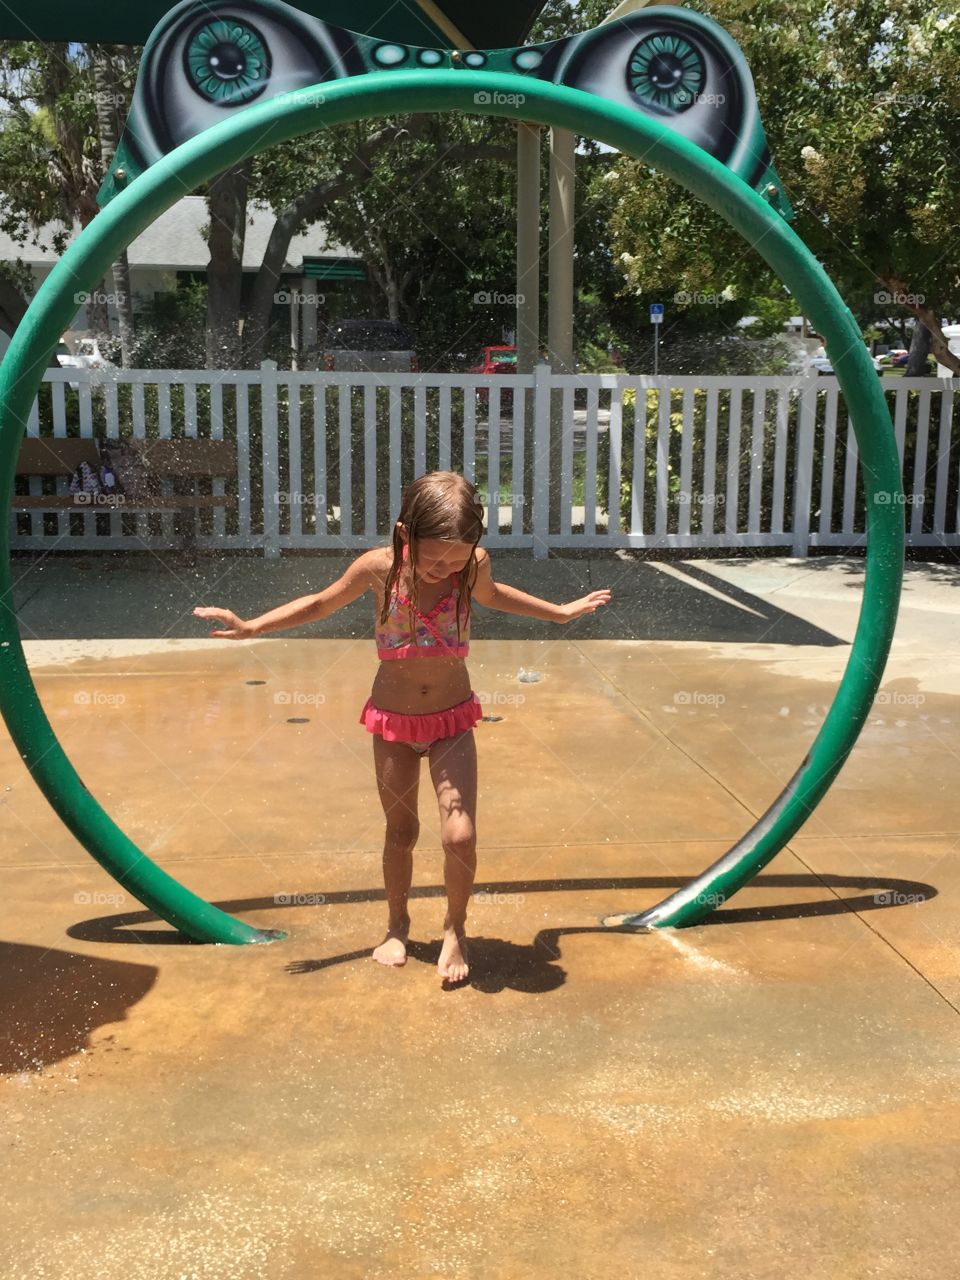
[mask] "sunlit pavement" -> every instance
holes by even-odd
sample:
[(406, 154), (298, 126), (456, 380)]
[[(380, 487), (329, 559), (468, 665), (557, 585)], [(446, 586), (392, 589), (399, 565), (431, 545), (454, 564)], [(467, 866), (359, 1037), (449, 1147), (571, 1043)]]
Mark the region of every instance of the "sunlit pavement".
[(249, 643), (212, 642), (189, 610), (219, 603), (249, 615), (332, 581), (350, 558), (201, 560), (200, 566), (17, 558), (17, 597), (27, 653), (46, 712), (86, 785), (139, 847), (193, 889), (249, 922), (288, 931), (285, 942), (247, 948), (189, 945), (112, 883), (49, 809), (5, 735), (0, 743), (3, 893), (4, 1107), (7, 1153), (0, 1225), (2, 1273), (18, 1280), (291, 1277), (598, 1277), (610, 1274), (772, 1280), (791, 1275), (938, 1280), (959, 1274), (960, 1241), (953, 1218), (960, 1133), (960, 923), (956, 786), (960, 683), (960, 569), (910, 564), (891, 658), (865, 732), (822, 805), (755, 883), (698, 927), (636, 935), (602, 929), (601, 916), (650, 906), (725, 852), (777, 797), (817, 733), (847, 660), (863, 593), (863, 562), (852, 558), (649, 561), (620, 557), (534, 562), (520, 553), (494, 557), (501, 580), (559, 601), (609, 586), (611, 606), (566, 628), (476, 609), (468, 669), (489, 718), (477, 727), (479, 871), (469, 920), (471, 980), (451, 989), (435, 973), (444, 908), (437, 812), (428, 766), (422, 764), (409, 964), (392, 971), (370, 961), (386, 920), (380, 865), (382, 826), (369, 737), (356, 721), (376, 667), (369, 596), (322, 625)]

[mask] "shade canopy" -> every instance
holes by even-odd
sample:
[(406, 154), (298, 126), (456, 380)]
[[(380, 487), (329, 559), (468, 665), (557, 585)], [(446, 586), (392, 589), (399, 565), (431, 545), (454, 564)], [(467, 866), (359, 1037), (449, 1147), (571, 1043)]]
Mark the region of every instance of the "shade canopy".
[[(461, 42), (452, 38), (451, 27), (463, 35), (467, 44), (483, 48), (511, 47), (523, 42), (544, 5), (544, 0), (488, 0), (481, 6), (473, 0), (411, 0), (404, 4), (383, 0), (299, 0), (295, 6), (308, 14), (353, 31), (403, 43), (457, 47)], [(167, 0), (99, 0), (95, 3), (79, 3), (75, 0), (9, 0), (0, 7), (0, 38), (84, 42), (101, 42), (143, 45), (155, 26), (174, 5)]]

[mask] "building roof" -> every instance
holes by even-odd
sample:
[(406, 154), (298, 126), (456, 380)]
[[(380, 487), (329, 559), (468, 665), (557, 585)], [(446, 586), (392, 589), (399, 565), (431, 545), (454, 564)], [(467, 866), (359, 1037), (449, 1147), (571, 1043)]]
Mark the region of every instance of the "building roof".
[[(210, 220), (205, 197), (187, 196), (166, 211), (128, 247), (128, 259), (131, 267), (204, 271), (209, 263), (209, 248), (200, 230)], [(305, 257), (357, 259), (358, 255), (351, 250), (328, 243), (323, 223), (318, 223), (292, 238), (283, 271), (300, 273)], [(275, 218), (268, 206), (248, 206), (248, 223), (245, 237), (243, 270), (255, 271), (260, 268)], [(21, 246), (0, 230), (0, 259), (19, 260), (30, 266), (53, 265), (59, 258), (51, 248), (39, 248), (31, 243)], [(47, 224), (37, 235), (43, 245), (49, 246), (54, 233), (62, 229), (62, 224)], [(73, 239), (80, 229), (75, 227)]]

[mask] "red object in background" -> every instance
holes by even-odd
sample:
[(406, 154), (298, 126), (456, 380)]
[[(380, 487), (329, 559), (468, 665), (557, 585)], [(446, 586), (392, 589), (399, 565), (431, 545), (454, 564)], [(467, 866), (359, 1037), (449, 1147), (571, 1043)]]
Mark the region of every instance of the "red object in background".
[(467, 369), (467, 373), (486, 374), (516, 373), (517, 349), (514, 345), (483, 346), (480, 363)]
[[(517, 374), (517, 347), (508, 345), (483, 346), (481, 360), (477, 365), (468, 368), (468, 373), (490, 376), (506, 374)], [(500, 401), (502, 407), (512, 407), (512, 390), (505, 389), (501, 394)], [(481, 403), (486, 403), (489, 399), (489, 389), (481, 386), (476, 392)]]

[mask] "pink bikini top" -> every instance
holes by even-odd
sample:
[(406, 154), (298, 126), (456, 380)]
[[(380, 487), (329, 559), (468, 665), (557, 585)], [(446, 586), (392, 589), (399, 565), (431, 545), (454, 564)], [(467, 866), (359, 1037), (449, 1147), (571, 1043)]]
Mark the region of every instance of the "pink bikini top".
[[(460, 603), (459, 574), (453, 573), (451, 590), (426, 615), (421, 612), (394, 586), (386, 624), (375, 623), (375, 635), (378, 659), (385, 660), (424, 657), (450, 656), (464, 658), (468, 656), (470, 623), (469, 616), (461, 620), (461, 642), (457, 644), (457, 612)], [(411, 637), (410, 626), (411, 613), (416, 620), (414, 632)], [(404, 544), (403, 559), (407, 559), (407, 548)]]

